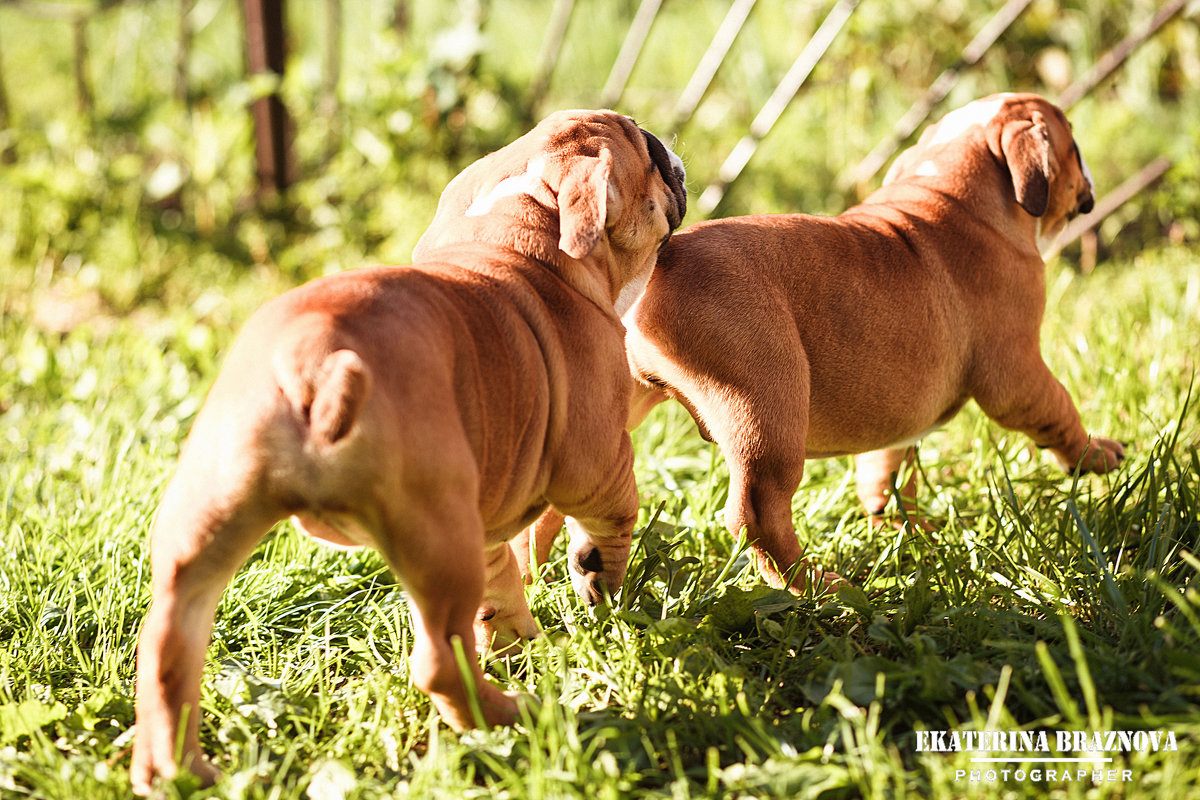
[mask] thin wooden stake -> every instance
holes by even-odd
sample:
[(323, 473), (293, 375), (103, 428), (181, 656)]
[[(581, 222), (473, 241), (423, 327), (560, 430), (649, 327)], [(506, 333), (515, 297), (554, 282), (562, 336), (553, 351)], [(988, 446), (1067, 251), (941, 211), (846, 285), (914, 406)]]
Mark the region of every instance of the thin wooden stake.
[(332, 160), (340, 147), (343, 129), (340, 108), (339, 88), (341, 81), (342, 49), (342, 0), (325, 0), (325, 34), (322, 82), (319, 109), (327, 124), (327, 133), (324, 144), (324, 157), (326, 161)]
[[(290, 180), (290, 161), (289, 154), (291, 134), (289, 117), (277, 89), (253, 104), (259, 190), (260, 197), (285, 192)], [(270, 73), (282, 78), (286, 58), (285, 41), (284, 0), (244, 0), (249, 72), (253, 74)]]
[(175, 68), (175, 96), (181, 103), (187, 103), (189, 98), (188, 75), (188, 69), (193, 33), (190, 18), (196, 0), (180, 0), (179, 12), (178, 41)]
[[(0, 131), (7, 130), (11, 127), (11, 118), (3, 67), (3, 57), (0, 53)], [(0, 164), (11, 164), (16, 163), (17, 152), (15, 136), (7, 141), (0, 140)]]
[(738, 178), (758, 147), (759, 143), (771, 130), (857, 7), (859, 0), (838, 0), (754, 119), (747, 134), (735, 146), (719, 170), (717, 179), (706, 188), (697, 203), (700, 212), (706, 216), (715, 210), (730, 185)]
[(535, 76), (531, 85), (527, 107), (530, 119), (538, 116), (538, 111), (548, 89), (554, 70), (557, 65), (563, 43), (575, 5), (575, 0), (556, 0), (549, 22), (538, 60)]
[(1064, 229), (1053, 246), (1045, 255), (1046, 260), (1053, 258), (1069, 245), (1159, 179), (1170, 167), (1172, 162), (1164, 157), (1159, 157), (1146, 166), (1096, 203), (1092, 211), (1071, 221)]
[(335, 117), (338, 110), (338, 88), (340, 84), (342, 32), (342, 0), (325, 0), (325, 45), (321, 95), (322, 113), (330, 117)]
[(1058, 98), (1058, 103), (1065, 111), (1084, 97), (1119, 67), (1137, 49), (1152, 37), (1164, 26), (1183, 10), (1188, 0), (1170, 0), (1144, 25), (1131, 33), (1115, 47), (1099, 59), (1085, 75), (1065, 89)]
[(393, 28), (401, 40), (405, 39), (411, 31), (411, 3), (407, 0), (396, 0), (393, 6)]
[(87, 33), (88, 16), (80, 16), (72, 21), (74, 61), (74, 73), (78, 107), (81, 113), (86, 114), (90, 113), (94, 105), (87, 67), (88, 56)]
[(4, 76), (4, 68), (2, 51), (0, 53), (0, 130), (7, 130), (10, 126), (10, 110)]
[(718, 70), (723, 63), (755, 4), (756, 0), (735, 0), (730, 8), (693, 74), (680, 96), (673, 113), (672, 130), (678, 131), (690, 120), (707, 91)]
[(917, 102), (913, 104), (895, 125), (889, 136), (880, 142), (857, 166), (849, 179), (839, 181), (843, 189), (856, 188), (860, 195), (864, 194), (868, 184), (902, 144), (910, 137), (958, 82), (963, 72), (975, 65), (1000, 37), (1030, 5), (1033, 0), (1009, 0), (985, 25), (963, 50), (958, 60), (939, 75)]
[(601, 105), (612, 108), (620, 101), (630, 76), (660, 9), (662, 0), (642, 0), (601, 94)]

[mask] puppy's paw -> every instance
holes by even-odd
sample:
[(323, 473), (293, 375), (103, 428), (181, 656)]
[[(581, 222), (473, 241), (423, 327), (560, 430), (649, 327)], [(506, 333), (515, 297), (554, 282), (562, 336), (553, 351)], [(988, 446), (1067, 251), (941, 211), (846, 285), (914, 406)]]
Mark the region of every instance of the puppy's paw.
[[(485, 683), (481, 688), (480, 696), (481, 708), (486, 726), (490, 727), (511, 725), (519, 720), (518, 703), (518, 693), (501, 691), (489, 683)], [(456, 729), (475, 727), (473, 723)]]
[(149, 763), (149, 759), (135, 753), (134, 763), (131, 768), (131, 789), (134, 796), (148, 798), (167, 797), (170, 793), (168, 789), (170, 784), (181, 780), (185, 783), (191, 783), (193, 790), (198, 787), (208, 787), (214, 785), (221, 776), (220, 771), (202, 756), (189, 757), (184, 766), (176, 765), (173, 760), (162, 768), (156, 763)]
[(1098, 436), (1091, 436), (1087, 447), (1076, 465), (1076, 469), (1081, 472), (1103, 473), (1114, 469), (1125, 459), (1125, 450), (1122, 444), (1114, 440)]
[(817, 569), (807, 573), (807, 584), (812, 587), (814, 598), (834, 593), (841, 587), (851, 585), (844, 578), (837, 573), (830, 571), (825, 571)]
[(541, 634), (541, 629), (527, 607), (508, 613), (499, 612), (494, 606), (485, 605), (480, 608), (474, 624), (476, 648), (479, 653), (506, 654), (518, 648), (524, 640), (533, 639)]
[(841, 586), (848, 585), (847, 581), (836, 572), (821, 569), (808, 561), (801, 558), (784, 576), (772, 568), (762, 570), (767, 582), (775, 588), (783, 588), (799, 596), (811, 596), (816, 598), (836, 592)]
[(542, 704), (539, 698), (535, 695), (527, 692), (509, 691), (504, 694), (515, 702), (517, 709), (517, 720), (524, 718), (531, 720), (536, 721), (540, 714), (542, 709)]
[(593, 544), (589, 543), (569, 554), (570, 575), (573, 588), (580, 599), (591, 607), (604, 602), (619, 589), (624, 576), (606, 567), (600, 548)]
[(572, 571), (571, 578), (572, 585), (577, 596), (588, 606), (594, 606), (604, 603), (606, 599), (607, 587), (597, 572), (591, 572), (577, 573)]

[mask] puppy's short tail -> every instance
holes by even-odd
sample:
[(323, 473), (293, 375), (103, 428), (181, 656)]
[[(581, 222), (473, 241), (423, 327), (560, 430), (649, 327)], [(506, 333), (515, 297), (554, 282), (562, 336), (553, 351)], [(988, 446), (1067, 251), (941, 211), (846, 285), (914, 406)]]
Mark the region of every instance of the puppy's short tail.
[(277, 376), (280, 387), (294, 409), (308, 421), (310, 435), (318, 444), (329, 445), (337, 442), (352, 432), (370, 392), (371, 374), (361, 357), (352, 350), (340, 349), (328, 354), (323, 360), (306, 370), (277, 364)]
[(342, 349), (331, 353), (321, 364), (315, 388), (315, 394), (310, 413), (310, 428), (312, 435), (320, 441), (331, 444), (346, 436), (352, 429), (363, 407), (370, 389), (371, 378), (366, 366), (358, 354), (350, 350)]

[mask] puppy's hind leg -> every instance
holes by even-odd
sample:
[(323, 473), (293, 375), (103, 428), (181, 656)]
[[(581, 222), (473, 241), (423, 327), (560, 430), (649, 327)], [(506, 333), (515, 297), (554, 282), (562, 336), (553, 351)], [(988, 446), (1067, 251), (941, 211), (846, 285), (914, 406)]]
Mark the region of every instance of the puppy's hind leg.
[(736, 538), (744, 531), (760, 572), (772, 587), (802, 590), (808, 585), (811, 571), (803, 564), (801, 551), (793, 523), (791, 502), (803, 474), (803, 445), (794, 450), (784, 447), (777, 450), (755, 435), (750, 439), (765, 446), (763, 450), (746, 446), (751, 443), (739, 436), (730, 441), (722, 441), (722, 434), (713, 430), (730, 470), (729, 496), (725, 510), (725, 525)]
[[(352, 427), (362, 403), (342, 401), (348, 390), (366, 391), (363, 384), (353, 380), (345, 355), (334, 355), (321, 377), (334, 378), (332, 391), (311, 391), (311, 424), (306, 430), (302, 410), (285, 388), (303, 385), (287, 378), (297, 372), (263, 365), (261, 354), (276, 345), (262, 345), (263, 337), (243, 333), (227, 360), (195, 422), (157, 512), (151, 531), (152, 602), (139, 638), (136, 701), (137, 728), (131, 772), (135, 792), (149, 793), (155, 777), (173, 778), (181, 764), (209, 783), (218, 775), (203, 759), (198, 738), (199, 701), (203, 664), (212, 629), (213, 616), (225, 585), (273, 524), (304, 506), (316, 472), (312, 450), (331, 447), (331, 434), (343, 437)], [(254, 319), (245, 331), (253, 331)]]
[(226, 584), (268, 529), (285, 514), (262, 504), (253, 493), (253, 480), (221, 478), (222, 465), (213, 460), (201, 437), (194, 437), (193, 452), (184, 455), (158, 509), (151, 531), (152, 602), (140, 634), (137, 658), (136, 712), (137, 726), (131, 770), (134, 792), (144, 795), (152, 792), (155, 778), (172, 779), (183, 766), (210, 784), (218, 774), (203, 758), (198, 736), (201, 675), (216, 607)]
[(921, 517), (917, 503), (916, 488), (916, 454), (915, 445), (904, 448), (881, 449), (858, 454), (854, 457), (858, 498), (870, 516), (872, 524), (880, 524), (885, 521), (885, 512), (893, 492), (893, 481), (899, 481), (897, 499), (899, 506), (894, 521), (901, 525), (899, 518), (905, 517), (924, 530), (932, 530), (933, 526)]
[(739, 394), (707, 392), (697, 408), (724, 455), (730, 471), (729, 497), (725, 511), (726, 528), (736, 537), (744, 530), (761, 573), (771, 586), (803, 592), (812, 584), (819, 594), (843, 581), (836, 573), (815, 570), (803, 560), (792, 517), (792, 499), (803, 476), (808, 418), (807, 370), (797, 363), (794, 370), (779, 369), (787, 379), (783, 386), (742, 387)]
[[(483, 600), (485, 583), (484, 532), (474, 501), (475, 491), (443, 485), (444, 493), (438, 491), (407, 495), (408, 502), (387, 515), (379, 547), (408, 592), (415, 625), (415, 639), (409, 661), (413, 683), (428, 695), (446, 722), (457, 731), (483, 725), (508, 725), (516, 719), (516, 701), (486, 680), (476, 655), (474, 624)], [(513, 563), (511, 577), (520, 591), (520, 584)]]

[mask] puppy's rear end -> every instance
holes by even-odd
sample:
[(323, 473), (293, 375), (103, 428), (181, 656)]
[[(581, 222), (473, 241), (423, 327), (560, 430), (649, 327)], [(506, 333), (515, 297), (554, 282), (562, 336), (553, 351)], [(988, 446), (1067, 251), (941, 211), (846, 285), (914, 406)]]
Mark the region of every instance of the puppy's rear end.
[[(132, 768), (135, 791), (149, 793), (154, 775), (174, 775), (177, 744), (174, 733), (183, 723), (183, 753), (197, 753), (200, 676), (217, 603), (227, 582), (273, 524), (293, 514), (309, 534), (337, 545), (377, 545), (414, 596), (437, 594), (446, 608), (442, 619), (422, 620), (437, 643), (413, 655), (414, 682), (446, 707), (458, 706), (463, 686), (445, 676), (458, 673), (448, 639), (454, 634), (467, 642), (483, 588), (482, 527), (473, 502), (478, 490), (472, 454), (454, 415), (422, 413), (422, 404), (443, 409), (447, 401), (436, 372), (424, 371), (420, 381), (425, 398), (407, 406), (408, 416), (401, 430), (378, 422), (395, 411), (377, 384), (404, 381), (405, 366), (397, 362), (395, 375), (375, 375), (359, 352), (368, 347), (328, 313), (305, 311), (303, 289), (270, 302), (246, 325), (198, 416), (157, 513), (151, 533), (154, 602), (140, 637), (139, 679), (159, 690), (139, 692), (137, 713), (141, 732)], [(507, 698), (484, 681), (477, 681), (488, 722), (508, 721)], [(199, 761), (185, 765), (205, 780), (217, 777), (210, 765)], [(414, 469), (412, 454), (437, 453)], [(450, 719), (451, 724), (470, 725), (474, 720)]]
[[(198, 752), (199, 686), (215, 608), (225, 584), (270, 527), (306, 502), (312, 494), (316, 459), (328, 459), (335, 448), (343, 453), (353, 445), (354, 426), (369, 393), (370, 377), (352, 351), (340, 350), (297, 364), (298, 328), (278, 329), (268, 306), (246, 327), (196, 420), (155, 517), (150, 539), (155, 602), (147, 617), (139, 643), (139, 679), (147, 687), (158, 685), (160, 692), (139, 691), (137, 711), (141, 736), (155, 737), (139, 743), (131, 770), (135, 792), (148, 793), (155, 773), (173, 776), (176, 746), (173, 733), (185, 721), (184, 752)], [(185, 765), (204, 779), (216, 778), (211, 766), (199, 761)], [(274, 370), (263, 369), (262, 351), (273, 352)]]

